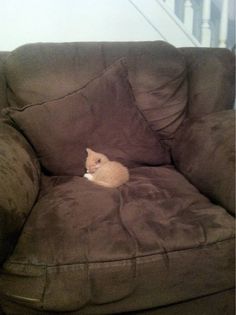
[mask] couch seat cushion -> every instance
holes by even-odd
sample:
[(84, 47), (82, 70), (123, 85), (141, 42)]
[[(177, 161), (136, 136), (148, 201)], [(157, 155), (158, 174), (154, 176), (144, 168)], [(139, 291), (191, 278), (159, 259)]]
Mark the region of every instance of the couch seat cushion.
[(233, 253), (234, 219), (222, 208), (213, 204), (196, 189), (179, 173), (171, 166), (162, 167), (143, 167), (132, 169), (130, 181), (118, 189), (106, 189), (77, 176), (45, 177), (40, 197), (25, 225), (14, 252), (5, 264), (0, 283), (5, 294), (15, 300), (38, 309), (65, 311), (82, 309), (81, 314), (101, 314), (128, 311), (173, 303), (212, 293), (234, 286), (234, 272)]
[(158, 138), (151, 129), (136, 105), (131, 86), (128, 79), (128, 73), (124, 59), (117, 61), (97, 77), (88, 82), (84, 87), (59, 99), (26, 106), (20, 109), (16, 108), (11, 108), (4, 110), (22, 131), (34, 147), (43, 166), (54, 175), (83, 175), (85, 171), (86, 147), (107, 155), (110, 159), (120, 161), (129, 167), (141, 165), (158, 165), (166, 163), (169, 159), (167, 153), (162, 147)]

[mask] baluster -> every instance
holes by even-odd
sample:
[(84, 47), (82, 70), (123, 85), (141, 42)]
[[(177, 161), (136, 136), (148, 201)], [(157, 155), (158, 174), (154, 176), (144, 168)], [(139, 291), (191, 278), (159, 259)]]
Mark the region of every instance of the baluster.
[(222, 0), (222, 6), (220, 22), (219, 39), (219, 47), (224, 48), (227, 46), (226, 43), (227, 39), (228, 25), (228, 0)]
[(184, 5), (184, 23), (186, 27), (191, 34), (193, 33), (193, 10), (192, 1), (190, 0), (185, 0)]
[(211, 0), (204, 0), (203, 3), (202, 19), (201, 34), (201, 42), (203, 46), (208, 47), (210, 46), (211, 42), (211, 29), (210, 25), (211, 7)]

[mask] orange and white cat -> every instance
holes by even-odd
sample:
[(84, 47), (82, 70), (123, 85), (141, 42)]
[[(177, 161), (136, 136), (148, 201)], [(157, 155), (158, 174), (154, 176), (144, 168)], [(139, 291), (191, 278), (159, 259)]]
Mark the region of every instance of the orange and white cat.
[(83, 176), (87, 179), (105, 187), (115, 188), (120, 186), (129, 180), (129, 172), (127, 168), (120, 163), (115, 161), (110, 161), (106, 155), (99, 153), (87, 148), (86, 150), (88, 154), (85, 164), (87, 171)]

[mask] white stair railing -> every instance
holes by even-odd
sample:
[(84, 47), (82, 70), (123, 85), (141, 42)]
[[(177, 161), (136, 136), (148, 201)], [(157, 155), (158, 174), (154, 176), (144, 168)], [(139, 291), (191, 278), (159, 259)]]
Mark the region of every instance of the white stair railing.
[(223, 48), (227, 46), (226, 41), (227, 41), (228, 23), (228, 0), (222, 0), (222, 6), (220, 22), (219, 40), (219, 47), (221, 47)]
[(201, 34), (201, 44), (206, 47), (212, 46), (211, 45), (211, 27), (210, 23), (211, 13), (211, 0), (203, 0), (202, 15)]
[(188, 31), (192, 34), (193, 34), (193, 23), (194, 13), (193, 9), (192, 2), (191, 0), (185, 0), (184, 3), (184, 21), (183, 21)]
[[(163, 0), (163, 4), (164, 2), (172, 12), (175, 15), (180, 19), (188, 32), (193, 36), (200, 42), (202, 46), (207, 47), (230, 47), (228, 40), (229, 11), (229, 0), (222, 0), (219, 2), (221, 6), (217, 6), (217, 1), (211, 0)], [(217, 10), (217, 15), (213, 17), (213, 13)], [(201, 20), (199, 24), (199, 22), (199, 11)], [(196, 33), (196, 28), (197, 26), (199, 29)], [(231, 46), (233, 46), (232, 42)]]

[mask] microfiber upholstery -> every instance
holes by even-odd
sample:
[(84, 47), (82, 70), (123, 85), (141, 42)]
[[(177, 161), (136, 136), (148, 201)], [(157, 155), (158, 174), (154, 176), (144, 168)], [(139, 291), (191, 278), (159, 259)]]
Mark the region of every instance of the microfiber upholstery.
[(16, 124), (22, 131), (33, 145), (43, 166), (54, 175), (83, 175), (85, 171), (86, 149), (87, 147), (107, 155), (112, 160), (117, 160), (129, 167), (140, 165), (160, 165), (168, 162), (168, 152), (163, 149), (157, 137), (151, 129), (137, 107), (128, 78), (128, 73), (123, 60), (119, 60), (111, 66), (98, 77), (90, 81), (81, 89), (60, 99), (28, 106), (18, 109), (9, 108), (4, 111)]
[(187, 100), (187, 79), (186, 62), (183, 54), (175, 47), (165, 42), (159, 41), (152, 42), (112, 42), (48, 43), (41, 43), (24, 45), (13, 51), (7, 59), (6, 64), (6, 76), (8, 83), (8, 100), (10, 105), (14, 107), (22, 107), (29, 104), (44, 102), (61, 97), (84, 86), (88, 82), (120, 58), (126, 57), (130, 80), (137, 103), (152, 128), (164, 138), (171, 137), (184, 119)]
[(0, 206), (0, 264), (4, 261), (13, 248), (15, 242), (25, 221), (31, 210), (39, 191), (39, 186), (40, 170), (38, 161), (32, 149), (24, 137), (15, 129), (6, 123), (0, 121)]
[(172, 154), (173, 160), (176, 166), (201, 192), (209, 197), (215, 202), (220, 204), (233, 214), (235, 213), (235, 112), (232, 110), (227, 110), (206, 115), (200, 118), (193, 118), (187, 119), (175, 136), (172, 146)]
[(14, 296), (15, 300), (39, 310), (69, 311), (81, 309), (81, 314), (105, 313), (109, 313), (110, 304), (116, 302), (116, 312), (126, 311), (145, 308), (164, 305), (216, 292), (233, 286), (234, 255), (232, 250), (234, 231), (234, 222), (231, 216), (221, 207), (214, 205), (171, 166), (161, 167), (141, 167), (132, 169), (130, 181), (119, 189), (105, 189), (78, 176), (44, 177), (40, 197), (25, 225), (14, 252), (5, 264), (0, 283), (6, 296)]
[(193, 118), (220, 111), (233, 108), (235, 96), (235, 57), (229, 49), (215, 48), (182, 48), (180, 49), (186, 58), (186, 62), (188, 70), (188, 76), (189, 94), (187, 110), (187, 116)]
[[(4, 254), (0, 277), (0, 307), (6, 315), (19, 314), (36, 315), (43, 314), (94, 315), (127, 313), (152, 314), (233, 315), (232, 290), (235, 285), (234, 239), (235, 231), (233, 212), (233, 137), (234, 125), (232, 111), (234, 90), (233, 83), (234, 70), (231, 53), (224, 49), (186, 48), (178, 49), (162, 41), (151, 42), (41, 43), (22, 46), (10, 53), (4, 61), (2, 90), (8, 107), (4, 128), (0, 125), (0, 182), (1, 228), (4, 233), (0, 255)], [(112, 159), (117, 159), (129, 166), (130, 180), (119, 188), (105, 188), (83, 178), (86, 146), (105, 153)], [(68, 153), (73, 152), (73, 164)]]
[(4, 72), (4, 64), (6, 59), (9, 54), (10, 53), (4, 52), (0, 52), (0, 120), (2, 116), (1, 111), (4, 108), (8, 106), (7, 95), (7, 89), (5, 77)]

